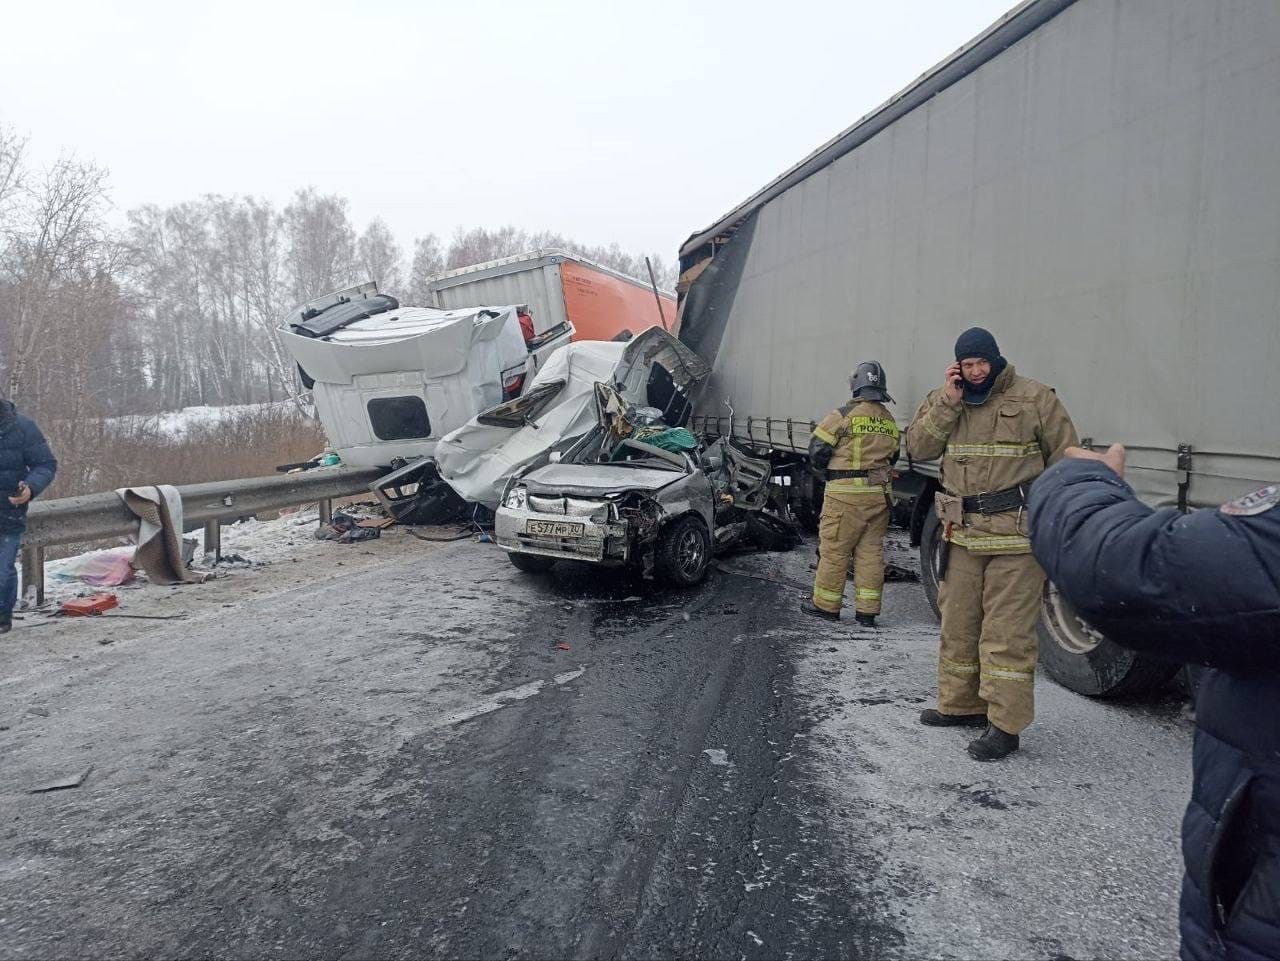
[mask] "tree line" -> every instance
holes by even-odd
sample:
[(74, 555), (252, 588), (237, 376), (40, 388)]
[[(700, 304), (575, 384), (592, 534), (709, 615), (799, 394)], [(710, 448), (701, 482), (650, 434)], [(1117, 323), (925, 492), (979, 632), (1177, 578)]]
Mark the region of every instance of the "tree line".
[[(357, 230), (344, 197), (300, 188), (283, 208), (253, 197), (211, 195), (166, 207), (147, 204), (127, 212), (124, 225), (111, 224), (107, 170), (94, 163), (64, 156), (42, 171), (27, 162), (25, 140), (0, 126), (0, 388), (31, 414), (72, 423), (198, 405), (242, 404), (298, 397), (295, 368), (275, 333), (280, 318), (294, 305), (367, 278), (405, 303), (427, 303), (427, 282), (439, 272), (547, 246), (562, 247), (640, 278), (647, 276), (643, 256), (629, 255), (616, 244), (592, 247), (551, 232), (529, 232), (515, 227), (458, 229), (447, 242), (427, 232), (406, 253), (379, 217)], [(675, 272), (653, 256), (660, 284), (672, 286)]]

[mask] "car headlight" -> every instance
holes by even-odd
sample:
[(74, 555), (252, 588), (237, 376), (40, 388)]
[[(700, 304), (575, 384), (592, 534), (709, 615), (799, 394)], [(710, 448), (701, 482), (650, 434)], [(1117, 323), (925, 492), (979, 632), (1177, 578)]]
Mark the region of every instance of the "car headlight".
[(527, 491), (525, 487), (521, 486), (516, 486), (509, 491), (504, 501), (504, 506), (513, 509), (525, 509), (527, 506)]

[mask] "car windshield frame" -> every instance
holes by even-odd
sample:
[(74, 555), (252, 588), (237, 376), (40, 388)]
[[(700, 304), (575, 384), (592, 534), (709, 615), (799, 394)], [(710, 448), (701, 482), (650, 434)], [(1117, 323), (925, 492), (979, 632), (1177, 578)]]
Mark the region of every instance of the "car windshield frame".
[(477, 416), (477, 422), (486, 426), (517, 428), (523, 427), (544, 411), (555, 397), (565, 388), (567, 381), (562, 378), (537, 385), (524, 394), (490, 408)]

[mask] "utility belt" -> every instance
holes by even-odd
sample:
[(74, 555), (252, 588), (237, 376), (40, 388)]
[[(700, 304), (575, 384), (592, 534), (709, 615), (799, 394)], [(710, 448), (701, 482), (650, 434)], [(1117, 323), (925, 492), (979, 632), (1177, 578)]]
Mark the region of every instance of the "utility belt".
[(961, 497), (940, 493), (935, 495), (936, 508), (939, 518), (945, 522), (957, 524), (963, 523), (963, 515), (967, 513), (975, 513), (987, 515), (1022, 509), (1026, 505), (1030, 484), (1022, 484), (1003, 490)]
[(867, 478), (872, 485), (888, 484), (893, 480), (892, 469), (888, 467), (882, 468), (847, 470), (841, 470), (827, 469), (826, 474), (826, 481), (833, 481), (857, 478)]

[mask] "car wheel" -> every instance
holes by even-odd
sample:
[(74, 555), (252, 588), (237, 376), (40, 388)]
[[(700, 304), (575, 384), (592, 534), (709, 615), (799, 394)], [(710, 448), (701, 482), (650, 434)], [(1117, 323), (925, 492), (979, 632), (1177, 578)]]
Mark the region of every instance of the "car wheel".
[(512, 565), (522, 572), (533, 574), (546, 573), (557, 563), (553, 559), (537, 555), (508, 551), (507, 556)]
[(693, 586), (704, 579), (709, 568), (711, 556), (711, 543), (705, 527), (698, 517), (691, 515), (686, 515), (668, 524), (661, 534), (656, 554), (656, 565), (661, 576), (671, 584), (682, 587)]

